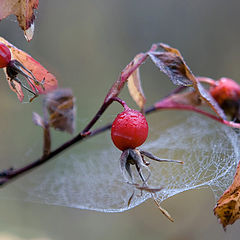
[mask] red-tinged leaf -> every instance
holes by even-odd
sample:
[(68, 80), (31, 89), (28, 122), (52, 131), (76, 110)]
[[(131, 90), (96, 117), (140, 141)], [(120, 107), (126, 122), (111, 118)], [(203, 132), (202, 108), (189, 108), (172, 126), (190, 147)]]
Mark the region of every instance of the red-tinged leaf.
[(34, 10), (38, 8), (39, 0), (0, 0), (0, 20), (1, 20), (12, 14), (16, 15), (19, 25), (24, 31), (25, 36), (28, 41), (32, 40), (34, 28), (34, 21), (35, 17), (34, 14)]
[(182, 86), (192, 86), (199, 95), (212, 109), (222, 120), (227, 119), (223, 111), (218, 104), (210, 94), (203, 87), (198, 80), (193, 74), (190, 69), (186, 64), (182, 56), (178, 50), (167, 45), (162, 43), (158, 45), (163, 48), (164, 52), (150, 51), (148, 54), (157, 67), (170, 78), (170, 79), (174, 84)]
[(232, 184), (224, 193), (220, 198), (217, 203), (216, 207), (214, 209), (214, 213), (218, 218), (224, 229), (226, 229), (226, 226), (232, 224), (238, 219), (240, 218), (240, 162), (239, 162), (237, 167), (235, 176)]
[[(26, 68), (33, 74), (37, 81), (41, 82), (44, 81), (43, 86), (43, 87), (39, 84), (33, 83), (33, 85), (29, 83), (29, 85), (34, 93), (35, 93), (37, 88), (37, 94), (45, 94), (52, 91), (56, 89), (58, 85), (56, 77), (52, 74), (46, 69), (37, 61), (28, 54), (25, 52), (19, 49), (10, 43), (6, 40), (4, 38), (0, 37), (0, 42), (5, 44), (10, 50), (11, 51), (12, 59), (16, 60)], [(22, 101), (24, 97), (23, 93), (20, 89), (21, 87), (15, 82), (13, 83), (17, 86), (17, 90), (13, 89), (13, 87), (11, 83), (11, 81), (8, 81), (11, 88), (17, 95), (20, 101)], [(21, 70), (27, 74), (29, 73), (23, 69)], [(9, 77), (6, 74), (7, 78)]]
[(145, 62), (148, 57), (148, 53), (156, 50), (158, 46), (157, 44), (153, 44), (148, 52), (144, 53), (140, 53), (135, 56), (134, 58), (122, 71), (119, 77), (115, 83), (112, 86), (108, 92), (104, 100), (104, 103), (109, 103), (109, 101), (118, 96), (124, 85), (132, 73), (137, 69)]
[(109, 102), (109, 100), (115, 97), (117, 97), (121, 90), (131, 74), (137, 69), (138, 69), (141, 64), (145, 61), (148, 55), (145, 53), (141, 53), (137, 55), (136, 55), (134, 59), (129, 63), (121, 73), (119, 78), (117, 80), (113, 85), (109, 91), (104, 101), (105, 102)]
[(189, 92), (185, 92), (171, 95), (166, 99), (165, 103), (168, 102), (167, 106), (182, 105), (199, 106), (203, 105), (202, 104), (202, 101), (200, 97), (196, 92), (197, 91), (191, 91)]
[(75, 99), (72, 94), (72, 90), (70, 89), (57, 89), (57, 90), (50, 93), (46, 95), (45, 104), (44, 103), (44, 108), (48, 110), (49, 116), (49, 125), (52, 127), (61, 131), (65, 131), (72, 134), (74, 132), (75, 128), (75, 118), (76, 112), (75, 103)]
[(166, 109), (186, 110), (196, 112), (210, 118), (219, 122), (227, 126), (234, 128), (239, 128), (240, 130), (240, 123), (237, 123), (232, 121), (228, 121), (221, 118), (217, 116), (203, 110), (199, 108), (200, 106), (205, 104), (207, 102), (205, 102), (201, 99), (199, 94), (195, 91), (191, 91), (193, 92), (188, 92), (172, 94), (169, 96), (154, 104), (154, 108), (157, 109), (161, 110)]
[(129, 76), (128, 81), (128, 89), (130, 94), (134, 100), (140, 108), (142, 110), (143, 110), (145, 105), (146, 99), (143, 92), (141, 84), (139, 68), (138, 68)]

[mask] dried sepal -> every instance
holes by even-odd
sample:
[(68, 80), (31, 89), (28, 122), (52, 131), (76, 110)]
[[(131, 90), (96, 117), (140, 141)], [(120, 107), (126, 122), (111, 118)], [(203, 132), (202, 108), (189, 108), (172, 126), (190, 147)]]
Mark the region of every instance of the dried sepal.
[(0, 20), (1, 20), (12, 14), (16, 15), (20, 27), (24, 30), (24, 34), (27, 40), (29, 41), (31, 40), (33, 36), (34, 26), (34, 21), (35, 17), (34, 14), (34, 10), (38, 8), (39, 0), (31, 0), (33, 1), (25, 0), (1, 0), (0, 3), (1, 7), (0, 8)]
[(154, 196), (153, 199), (158, 208), (163, 214), (164, 215), (172, 222), (174, 222), (174, 220), (168, 212), (167, 210), (162, 207), (161, 206), (160, 204)]
[(46, 95), (44, 104), (44, 108), (48, 111), (49, 115), (49, 119), (48, 121), (50, 126), (56, 129), (61, 131), (65, 131), (71, 134), (74, 133), (75, 127), (75, 117), (76, 113), (75, 102), (75, 98), (73, 97), (72, 90), (70, 89), (57, 89), (57, 90), (50, 93)]
[[(141, 150), (135, 149), (127, 149), (122, 152), (120, 159), (120, 162), (121, 170), (126, 181), (129, 182), (129, 177), (130, 179), (130, 184), (136, 185), (138, 189), (140, 189), (139, 184), (135, 182), (134, 181), (132, 172), (130, 166), (133, 165), (135, 166), (141, 180), (143, 184), (142, 185), (142, 190), (146, 189), (148, 188), (150, 193), (150, 188), (148, 187), (147, 182), (149, 179), (151, 175), (151, 171), (148, 167), (150, 163), (146, 161), (145, 161), (144, 157), (147, 157), (155, 161), (161, 162), (165, 162), (178, 163), (183, 164), (183, 161), (167, 159), (163, 159), (156, 156), (149, 152)], [(147, 170), (148, 174), (147, 176), (144, 176), (142, 172), (143, 169)]]
[(153, 160), (160, 162), (167, 162), (178, 163), (182, 164), (185, 162), (177, 160), (166, 159), (160, 158), (152, 154), (151, 152), (140, 150), (140, 154), (143, 156), (141, 157), (145, 156)]
[(233, 182), (230, 187), (226, 190), (217, 202), (217, 204), (215, 208), (214, 209), (214, 213), (217, 217), (225, 230), (226, 226), (232, 224), (238, 219), (240, 218), (240, 160), (239, 162), (236, 171), (236, 173)]

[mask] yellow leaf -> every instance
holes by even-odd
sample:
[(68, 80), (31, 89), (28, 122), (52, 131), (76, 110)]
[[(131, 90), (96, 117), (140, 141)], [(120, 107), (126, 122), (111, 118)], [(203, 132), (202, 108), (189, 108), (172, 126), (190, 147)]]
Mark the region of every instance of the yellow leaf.
[(140, 75), (139, 68), (138, 68), (129, 76), (128, 81), (128, 88), (129, 92), (133, 99), (139, 107), (140, 107), (142, 111), (145, 105), (146, 99), (143, 92), (141, 85)]

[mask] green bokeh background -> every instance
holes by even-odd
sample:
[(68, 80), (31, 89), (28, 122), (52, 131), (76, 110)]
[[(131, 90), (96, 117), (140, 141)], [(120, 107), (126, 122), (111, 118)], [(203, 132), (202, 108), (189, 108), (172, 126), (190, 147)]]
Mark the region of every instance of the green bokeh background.
[[(137, 0), (128, 1), (124, 0), (80, 0), (53, 0), (49, 1), (40, 1), (40, 5), (36, 15), (34, 39), (29, 43), (26, 42), (14, 16), (4, 20), (0, 24), (0, 34), (15, 45), (29, 53), (57, 76), (60, 86), (72, 88), (76, 98), (77, 108), (77, 130), (81, 130), (97, 110), (108, 90), (126, 64), (138, 53), (146, 50), (155, 42), (164, 42), (179, 49), (193, 72), (197, 75), (207, 76), (217, 79), (223, 76), (230, 77), (238, 81), (240, 70), (239, 66), (240, 54), (239, 14), (240, 4), (236, 1), (214, 0), (210, 1), (202, 0), (164, 0)], [(180, 194), (168, 200), (162, 204), (175, 217), (175, 222), (171, 223), (160, 213), (152, 201), (148, 201), (140, 206), (127, 212), (116, 214), (107, 214), (55, 206), (18, 201), (6, 200), (0, 200), (0, 232), (8, 233), (24, 239), (28, 239), (44, 237), (48, 239), (140, 239), (185, 239), (237, 239), (240, 233), (238, 221), (225, 233), (222, 229), (212, 211), (216, 201), (208, 189), (199, 191), (192, 191)], [(39, 156), (41, 151), (41, 130), (33, 125), (31, 121), (32, 111), (41, 112), (40, 98), (31, 104), (21, 104), (10, 90), (1, 70), (0, 93), (1, 98), (0, 105), (0, 132), (1, 170), (13, 165), (18, 166)], [(151, 64), (145, 64), (141, 73), (145, 93), (149, 105), (173, 89), (172, 83)], [(150, 119), (151, 132), (158, 123), (164, 129), (168, 127), (169, 118), (173, 121), (175, 116), (186, 113), (174, 112), (160, 112)], [(101, 138), (96, 138), (79, 146), (84, 151), (96, 150), (105, 146)], [(121, 108), (115, 104), (106, 113), (97, 125), (101, 125), (106, 121), (111, 121)], [(70, 137), (61, 133), (56, 133), (53, 138), (55, 147)], [(125, 89), (120, 96), (127, 101), (130, 106), (136, 107)], [(0, 193), (0, 198), (4, 196), (4, 188)]]

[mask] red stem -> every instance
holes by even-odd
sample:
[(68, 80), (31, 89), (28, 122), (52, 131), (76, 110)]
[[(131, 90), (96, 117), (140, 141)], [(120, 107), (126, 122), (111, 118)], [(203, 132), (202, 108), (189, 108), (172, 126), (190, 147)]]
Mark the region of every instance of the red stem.
[(154, 107), (159, 110), (165, 109), (169, 109), (184, 110), (193, 111), (206, 116), (221, 123), (226, 125), (230, 127), (236, 128), (240, 128), (240, 123), (236, 123), (231, 121), (224, 120), (210, 113), (204, 111), (191, 105), (177, 104), (178, 103), (169, 102), (168, 99), (164, 99), (154, 104)]
[(124, 110), (129, 110), (130, 109), (124, 100), (121, 99), (117, 97), (113, 97), (115, 98), (112, 98), (112, 100), (120, 103), (124, 108)]

